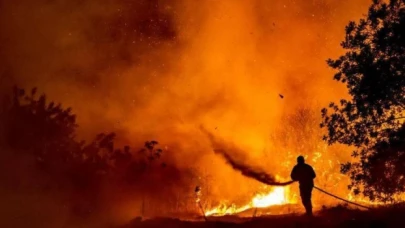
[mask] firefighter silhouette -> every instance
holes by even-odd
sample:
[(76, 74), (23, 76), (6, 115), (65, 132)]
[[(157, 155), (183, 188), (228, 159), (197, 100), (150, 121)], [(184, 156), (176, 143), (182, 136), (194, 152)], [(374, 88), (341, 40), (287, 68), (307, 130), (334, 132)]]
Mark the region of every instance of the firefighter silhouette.
[(299, 183), (300, 194), (302, 202), (305, 208), (306, 212), (307, 215), (312, 216), (312, 204), (311, 199), (312, 191), (314, 186), (314, 182), (313, 180), (316, 176), (315, 172), (311, 166), (305, 163), (305, 160), (303, 156), (299, 156), (298, 158), (297, 156), (297, 163), (292, 170), (291, 175), (291, 179), (294, 181), (298, 181)]

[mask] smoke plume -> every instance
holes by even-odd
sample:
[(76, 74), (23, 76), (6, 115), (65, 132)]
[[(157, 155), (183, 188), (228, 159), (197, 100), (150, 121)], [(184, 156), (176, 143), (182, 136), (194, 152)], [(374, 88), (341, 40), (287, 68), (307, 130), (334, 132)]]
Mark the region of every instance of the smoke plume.
[(242, 164), (234, 160), (226, 151), (222, 150), (215, 150), (216, 153), (220, 154), (226, 159), (227, 163), (231, 165), (233, 169), (239, 171), (245, 176), (249, 178), (252, 178), (262, 183), (273, 186), (285, 186), (290, 184), (294, 182), (295, 181), (282, 182), (278, 182), (273, 175), (271, 175), (263, 171), (258, 168), (250, 167), (244, 164)]
[(231, 144), (227, 144), (222, 140), (216, 138), (213, 134), (202, 128), (201, 129), (208, 137), (210, 141), (214, 148), (214, 152), (218, 154), (223, 156), (226, 161), (233, 169), (242, 173), (246, 177), (254, 179), (258, 181), (267, 185), (274, 186), (285, 186), (290, 184), (295, 181), (281, 182), (277, 181), (274, 175), (267, 173), (259, 168), (258, 167), (254, 167), (244, 164), (241, 160), (237, 160), (232, 157), (230, 153), (231, 153), (235, 156), (246, 154), (244, 152), (239, 150), (238, 148)]

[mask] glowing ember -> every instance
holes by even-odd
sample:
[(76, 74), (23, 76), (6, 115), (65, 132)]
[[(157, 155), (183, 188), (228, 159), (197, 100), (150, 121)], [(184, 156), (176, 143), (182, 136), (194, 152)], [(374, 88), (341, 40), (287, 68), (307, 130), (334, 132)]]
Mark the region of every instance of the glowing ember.
[(250, 208), (253, 208), (249, 205), (245, 205), (241, 207), (237, 207), (237, 206), (233, 204), (230, 206), (229, 207), (223, 204), (213, 209), (206, 212), (205, 215), (208, 216), (221, 216), (225, 215), (236, 214), (244, 211)]

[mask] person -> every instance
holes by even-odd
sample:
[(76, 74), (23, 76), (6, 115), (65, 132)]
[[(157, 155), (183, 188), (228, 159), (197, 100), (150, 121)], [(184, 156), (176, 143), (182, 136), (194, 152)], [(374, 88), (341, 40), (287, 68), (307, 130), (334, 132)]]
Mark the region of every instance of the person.
[(299, 156), (297, 159), (297, 163), (292, 170), (291, 175), (291, 179), (294, 181), (298, 181), (299, 183), (300, 194), (303, 206), (305, 207), (306, 213), (307, 215), (312, 216), (312, 204), (311, 199), (312, 191), (314, 186), (314, 182), (313, 180), (316, 176), (314, 169), (309, 165), (305, 163), (305, 160), (303, 156)]

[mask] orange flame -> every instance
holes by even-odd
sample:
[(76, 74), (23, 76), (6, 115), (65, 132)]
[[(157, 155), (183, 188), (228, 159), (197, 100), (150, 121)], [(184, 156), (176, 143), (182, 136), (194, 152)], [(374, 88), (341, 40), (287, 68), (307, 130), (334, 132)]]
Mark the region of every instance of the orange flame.
[(229, 206), (222, 204), (212, 209), (205, 212), (205, 216), (220, 216), (240, 213), (249, 209), (256, 208), (266, 208), (271, 206), (289, 204), (296, 203), (290, 196), (289, 191), (290, 193), (290, 187), (289, 186), (285, 187), (275, 187), (270, 189), (270, 191), (258, 193), (252, 199), (248, 204), (241, 206), (236, 206), (234, 203)]

